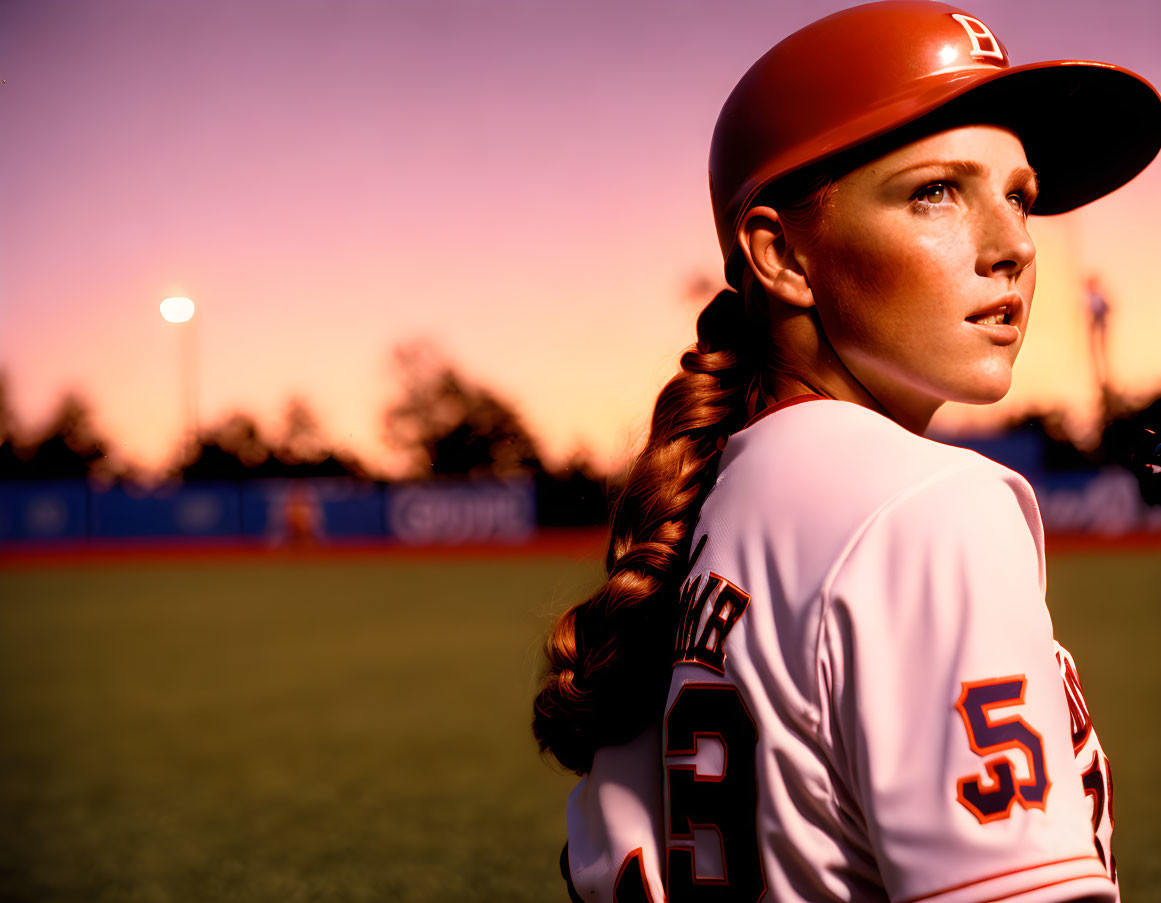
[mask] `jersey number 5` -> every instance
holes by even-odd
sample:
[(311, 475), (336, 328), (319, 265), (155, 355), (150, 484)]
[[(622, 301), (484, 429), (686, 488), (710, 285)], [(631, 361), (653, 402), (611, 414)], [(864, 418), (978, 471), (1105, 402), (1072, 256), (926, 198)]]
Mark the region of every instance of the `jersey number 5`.
[[(666, 757), (696, 755), (699, 738), (717, 739), (723, 749), (721, 774), (702, 774), (691, 764), (668, 764), (669, 839), (688, 842), (683, 846), (669, 845), (667, 856), (667, 898), (674, 903), (690, 901), (758, 901), (765, 891), (765, 881), (759, 856), (756, 829), (757, 787), (755, 756), (758, 730), (736, 687), (728, 684), (684, 684), (666, 716)], [(716, 831), (720, 844), (723, 875), (713, 878), (697, 877), (693, 846), (695, 828)]]
[[(1046, 771), (1042, 737), (1019, 716), (996, 720), (991, 719), (991, 709), (999, 707), (1009, 707), (1023, 704), (1026, 679), (1022, 674), (1010, 677), (965, 683), (956, 706), (963, 719), (971, 749), (983, 758), (989, 779), (987, 787), (976, 775), (962, 777), (957, 781), (958, 800), (982, 823), (1010, 817), (1014, 802), (1026, 809), (1044, 809), (1050, 784)], [(1029, 778), (1015, 780), (1011, 761), (1002, 753), (1007, 750), (1019, 750), (1028, 761)]]

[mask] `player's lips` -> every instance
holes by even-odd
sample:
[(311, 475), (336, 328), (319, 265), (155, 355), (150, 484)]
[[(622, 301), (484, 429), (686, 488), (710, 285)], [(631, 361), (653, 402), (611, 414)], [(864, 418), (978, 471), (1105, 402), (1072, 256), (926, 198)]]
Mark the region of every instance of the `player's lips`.
[(1006, 345), (1014, 343), (1019, 339), (1022, 322), (1023, 304), (1022, 297), (1017, 293), (1010, 293), (989, 306), (965, 318), (967, 322), (978, 328), (985, 330), (997, 344)]

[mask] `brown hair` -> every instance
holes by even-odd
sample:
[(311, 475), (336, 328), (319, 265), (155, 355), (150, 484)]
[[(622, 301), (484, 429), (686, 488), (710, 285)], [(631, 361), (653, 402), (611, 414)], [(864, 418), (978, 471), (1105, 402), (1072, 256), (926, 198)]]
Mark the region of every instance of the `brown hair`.
[[(661, 713), (669, 683), (679, 585), (685, 574), (693, 529), (701, 503), (713, 482), (724, 440), (774, 400), (771, 377), (780, 369), (769, 317), (770, 303), (760, 286), (745, 279), (740, 294), (729, 288), (718, 293), (697, 318), (697, 343), (681, 357), (679, 373), (662, 390), (656, 402), (646, 446), (630, 466), (612, 517), (612, 534), (606, 558), (607, 581), (588, 599), (567, 610), (552, 628), (545, 644), (547, 669), (534, 705), (533, 731), (542, 751), (548, 751), (564, 766), (582, 775), (591, 769), (594, 753), (600, 746), (628, 742)], [(779, 211), (802, 222), (821, 211), (831, 183), (817, 181), (794, 203), (778, 204)]]

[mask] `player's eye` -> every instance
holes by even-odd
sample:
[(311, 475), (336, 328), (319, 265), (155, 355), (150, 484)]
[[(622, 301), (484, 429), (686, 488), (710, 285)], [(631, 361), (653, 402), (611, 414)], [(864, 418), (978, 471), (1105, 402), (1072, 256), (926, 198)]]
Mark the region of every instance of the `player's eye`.
[(1008, 201), (1017, 212), (1026, 217), (1030, 211), (1031, 204), (1027, 196), (1022, 192), (1015, 192), (1007, 196)]
[(912, 204), (917, 210), (926, 212), (931, 209), (945, 205), (951, 197), (951, 187), (948, 183), (940, 181), (927, 184), (912, 194), (911, 198)]
[(929, 186), (925, 186), (919, 193), (917, 198), (931, 204), (938, 204), (942, 202), (946, 192), (946, 186), (937, 183)]

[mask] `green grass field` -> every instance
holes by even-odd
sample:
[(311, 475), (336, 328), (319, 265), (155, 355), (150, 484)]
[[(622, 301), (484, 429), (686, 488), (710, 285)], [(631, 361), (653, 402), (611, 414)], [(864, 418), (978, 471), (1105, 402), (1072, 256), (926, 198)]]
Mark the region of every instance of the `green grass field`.
[[(579, 597), (598, 578), (598, 566), (565, 558), (407, 561), (368, 558), (290, 563), (286, 559), (168, 565), (119, 563), (0, 572), (0, 901), (544, 901), (565, 899), (555, 862), (564, 838), (563, 803), (572, 782), (540, 761), (527, 726), (542, 633), (550, 612)], [(1161, 781), (1154, 766), (1161, 670), (1155, 647), (1161, 628), (1161, 555), (1074, 555), (1050, 562), (1050, 588), (1058, 637), (1076, 654), (1100, 733), (1115, 766), (1118, 856), (1125, 902), (1155, 900), (1161, 881)]]

